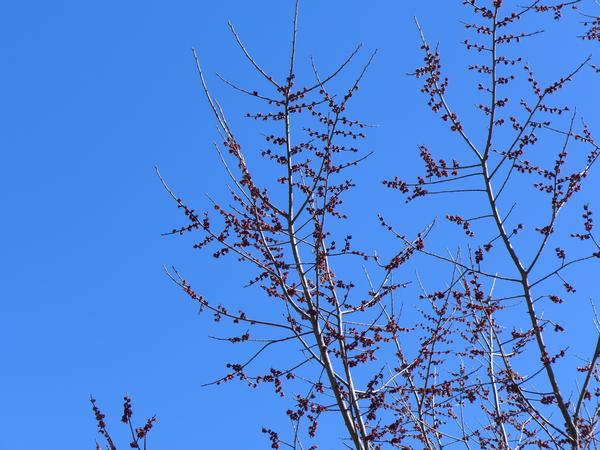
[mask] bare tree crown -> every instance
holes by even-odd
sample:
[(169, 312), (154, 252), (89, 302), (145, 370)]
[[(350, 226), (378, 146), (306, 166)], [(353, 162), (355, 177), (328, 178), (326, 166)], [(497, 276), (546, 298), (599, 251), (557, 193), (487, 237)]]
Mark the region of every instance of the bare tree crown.
[[(196, 212), (156, 170), (164, 188), (188, 222), (166, 234), (198, 236), (195, 248), (211, 252), (216, 260), (230, 255), (253, 271), (247, 282), (260, 308), (234, 300), (221, 304), (203, 296), (177, 268), (166, 269), (168, 276), (216, 322), (238, 324), (240, 333), (219, 340), (249, 348), (245, 359), (228, 363), (226, 373), (210, 385), (238, 380), (253, 388), (266, 384), (287, 401), (288, 430), (263, 429), (271, 448), (317, 449), (320, 422), (327, 416), (339, 423), (340, 445), (357, 450), (464, 448), (468, 449), (595, 448), (599, 445), (600, 393), (599, 377), (600, 331), (580, 365), (566, 364), (569, 331), (561, 323), (561, 308), (571, 308), (565, 297), (578, 295), (568, 275), (578, 270), (597, 270), (600, 250), (589, 202), (580, 210), (569, 206), (590, 176), (600, 151), (588, 125), (578, 114), (574, 104), (563, 105), (554, 100), (586, 70), (597, 70), (591, 56), (548, 83), (541, 83), (519, 50), (523, 40), (542, 39), (541, 30), (522, 26), (531, 15), (539, 22), (577, 13), (580, 1), (556, 3), (534, 1), (526, 5), (500, 0), (464, 0), (472, 21), (464, 24), (471, 37), (463, 42), (470, 55), (468, 70), (477, 76), (475, 87), (480, 94), (479, 120), (464, 119), (456, 112), (439, 49), (428, 41), (423, 27), (415, 20), (423, 64), (413, 72), (429, 107), (456, 138), (452, 151), (433, 151), (424, 143), (417, 147), (424, 166), (423, 173), (407, 180), (401, 173), (381, 180), (383, 187), (399, 191), (398, 204), (443, 196), (454, 212), (441, 218), (464, 231), (464, 243), (454, 242), (450, 250), (439, 249), (427, 239), (436, 232), (436, 222), (423, 223), (421, 232), (408, 236), (403, 225), (378, 215), (382, 234), (389, 236), (390, 246), (377, 254), (356, 248), (346, 228), (357, 220), (344, 205), (345, 194), (354, 187), (352, 172), (370, 156), (359, 148), (370, 126), (353, 116), (351, 104), (376, 54), (362, 56), (359, 45), (336, 69), (324, 75), (312, 61), (313, 81), (301, 82), (296, 77), (299, 3), (295, 3), (288, 68), (281, 78), (270, 74), (255, 60), (232, 25), (230, 30), (245, 59), (263, 80), (261, 87), (247, 88), (221, 78), (230, 87), (263, 103), (265, 110), (246, 113), (265, 134), (261, 149), (246, 149), (228, 122), (220, 104), (212, 94), (195, 51), (193, 55), (203, 92), (218, 126), (221, 139), (215, 146), (231, 191), (228, 203), (209, 199), (213, 211)], [(434, 265), (448, 277), (431, 287), (421, 283), (416, 322), (401, 315), (410, 291), (407, 267), (423, 272)], [(131, 402), (126, 396), (123, 420), (131, 428), (133, 448), (144, 447), (154, 419), (136, 430), (131, 423)], [(598, 16), (583, 16), (582, 40), (600, 41)], [(248, 151), (262, 156), (271, 181), (259, 181), (246, 157)], [(580, 306), (581, 327), (600, 327), (591, 305)], [(560, 220), (564, 214), (580, 215), (580, 228), (563, 232)], [(346, 89), (337, 91), (330, 87), (362, 59)], [(100, 431), (111, 450), (116, 448), (105, 428), (104, 417), (92, 400)], [(277, 346), (286, 357), (275, 364), (264, 356)], [(536, 198), (535, 216), (522, 198)]]

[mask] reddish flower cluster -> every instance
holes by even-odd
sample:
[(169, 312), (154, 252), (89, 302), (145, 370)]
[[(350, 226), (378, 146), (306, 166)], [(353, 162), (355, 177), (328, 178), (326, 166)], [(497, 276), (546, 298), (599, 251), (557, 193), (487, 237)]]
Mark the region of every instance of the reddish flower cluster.
[[(131, 419), (133, 414), (131, 399), (128, 395), (124, 396), (123, 410), (121, 421), (128, 426), (131, 436), (131, 440), (129, 443), (129, 448), (147, 450), (147, 438), (148, 434), (153, 427), (156, 420), (155, 416), (149, 418), (143, 426), (139, 427), (134, 426)], [(96, 400), (91, 398), (92, 407), (97, 423), (99, 433), (103, 436), (106, 441), (108, 450), (118, 450), (112, 438), (107, 429), (107, 425), (105, 421), (105, 416), (100, 410), (96, 404)], [(101, 444), (96, 441), (96, 446), (97, 450), (101, 450)]]

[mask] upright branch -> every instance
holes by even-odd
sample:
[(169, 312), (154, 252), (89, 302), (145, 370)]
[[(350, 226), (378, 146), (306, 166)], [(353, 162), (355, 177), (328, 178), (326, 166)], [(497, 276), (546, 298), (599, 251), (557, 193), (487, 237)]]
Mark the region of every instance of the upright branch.
[[(585, 418), (581, 417), (582, 405), (590, 397), (590, 382), (596, 381), (598, 348), (595, 343), (590, 364), (578, 369), (583, 375), (583, 383), (574, 403), (570, 391), (561, 386), (557, 361), (565, 356), (566, 348), (553, 355), (546, 337), (549, 332), (565, 332), (564, 327), (537, 311), (544, 300), (557, 304), (564, 302), (555, 294), (538, 294), (543, 282), (559, 281), (569, 294), (576, 290), (562, 275), (578, 264), (599, 259), (598, 246), (589, 235), (572, 235), (582, 241), (589, 240), (593, 243), (583, 255), (569, 260), (561, 245), (554, 252), (561, 265), (555, 269), (549, 268), (549, 243), (558, 239), (559, 214), (581, 189), (596, 161), (600, 150), (585, 123), (577, 129), (578, 113), (571, 107), (554, 105), (549, 102), (560, 91), (564, 90), (589, 63), (589, 57), (545, 87), (537, 80), (530, 65), (521, 57), (514, 57), (523, 42), (538, 36), (543, 30), (519, 30), (518, 26), (527, 15), (550, 12), (559, 20), (564, 10), (579, 2), (565, 2), (552, 5), (537, 1), (510, 11), (503, 1), (483, 1), (467, 0), (463, 2), (474, 18), (464, 26), (476, 34), (476, 40), (464, 40), (466, 49), (480, 55), (484, 61), (470, 64), (468, 69), (482, 76), (475, 88), (486, 97), (476, 108), (484, 115), (485, 131), (479, 144), (464, 120), (452, 109), (448, 94), (449, 81), (443, 75), (439, 50), (430, 46), (421, 27), (417, 22), (425, 64), (416, 70), (415, 77), (425, 80), (421, 91), (427, 95), (429, 107), (442, 118), (465, 145), (465, 155), (452, 154), (450, 163), (444, 159), (436, 160), (425, 145), (418, 147), (427, 172), (412, 183), (396, 178), (384, 181), (385, 185), (406, 194), (409, 201), (434, 194), (455, 195), (459, 193), (472, 196), (471, 205), (479, 206), (480, 212), (470, 217), (455, 213), (446, 214), (447, 220), (461, 227), (470, 241), (471, 266), (425, 248), (424, 240), (410, 249), (446, 262), (465, 271), (465, 276), (484, 279), (503, 294), (479, 298), (492, 307), (483, 318), (472, 316), (478, 332), (470, 341), (482, 344), (481, 355), (487, 357), (488, 387), (480, 392), (481, 400), (489, 399), (491, 407), (486, 413), (494, 424), (486, 440), (476, 431), (481, 446), (508, 449), (518, 441), (518, 447), (529, 445), (581, 448), (595, 448), (597, 437), (598, 404), (594, 405)], [(548, 196), (546, 217), (533, 227), (540, 239), (517, 244), (517, 236), (526, 232), (528, 223), (515, 222), (513, 210), (524, 212), (526, 219), (539, 221), (539, 217), (528, 217), (519, 201), (523, 196), (523, 179), (514, 178), (521, 174), (537, 178), (532, 188)], [(516, 331), (514, 314), (502, 314), (507, 300), (517, 300), (529, 322), (529, 331)], [(554, 148), (560, 143), (554, 162), (533, 153), (545, 132)], [(568, 155), (574, 144), (587, 151), (579, 165), (567, 164)], [(518, 68), (524, 71), (530, 94), (518, 92), (521, 84)], [(564, 129), (561, 124), (561, 116), (570, 111), (570, 118)], [(533, 367), (530, 361), (535, 352), (541, 367)], [(501, 335), (512, 327), (512, 338), (508, 340)], [(406, 245), (407, 239), (400, 233), (393, 231)], [(504, 204), (511, 206), (507, 213), (501, 212)], [(510, 104), (521, 96), (519, 107)]]
[[(217, 219), (208, 213), (198, 214), (176, 195), (157, 170), (164, 187), (188, 220), (187, 224), (165, 234), (183, 234), (197, 230), (203, 233), (195, 248), (214, 246), (213, 256), (218, 259), (228, 254), (235, 254), (239, 261), (251, 264), (256, 272), (246, 285), (262, 289), (266, 301), (278, 308), (256, 308), (253, 313), (211, 302), (195, 291), (176, 269), (168, 270), (170, 278), (205, 310), (212, 311), (216, 322), (228, 322), (262, 329), (267, 338), (257, 338), (248, 329), (237, 336), (217, 339), (237, 344), (244, 343), (255, 347), (245, 361), (228, 363), (229, 372), (213, 384), (239, 379), (254, 388), (263, 383), (274, 383), (276, 393), (285, 397), (284, 381), (296, 390), (292, 406), (287, 412), (293, 431), (294, 438), (286, 442), (273, 429), (264, 429), (273, 447), (302, 448), (302, 440), (315, 438), (320, 416), (326, 413), (339, 414), (352, 448), (361, 449), (379, 448), (375, 442), (380, 434), (373, 414), (365, 416), (366, 405), (382, 395), (374, 391), (381, 377), (356, 377), (358, 367), (373, 362), (382, 331), (380, 305), (399, 287), (384, 273), (378, 286), (362, 294), (355, 293), (356, 284), (342, 277), (334, 268), (340, 258), (352, 258), (356, 261), (374, 261), (373, 257), (353, 248), (351, 235), (339, 235), (340, 223), (349, 217), (342, 207), (344, 194), (355, 186), (346, 174), (368, 156), (353, 156), (360, 150), (353, 144), (364, 137), (365, 124), (347, 116), (347, 107), (374, 56), (370, 57), (346, 90), (339, 94), (329, 93), (329, 86), (340, 77), (358, 53), (360, 46), (328, 76), (321, 77), (313, 62), (315, 79), (298, 88), (296, 78), (298, 2), (295, 3), (288, 70), (283, 81), (269, 74), (255, 61), (232, 26), (231, 31), (250, 65), (267, 81), (266, 91), (242, 88), (222, 77), (226, 83), (238, 91), (264, 103), (266, 111), (247, 113), (246, 117), (265, 123), (264, 148), (254, 152), (276, 167), (268, 172), (276, 175), (270, 186), (258, 181), (221, 107), (210, 92), (197, 55), (193, 52), (202, 88), (223, 137), (222, 147), (215, 146), (230, 180), (232, 205), (226, 206), (211, 200)], [(286, 356), (279, 367), (261, 367), (259, 357), (281, 346)], [(262, 373), (248, 373), (257, 366)]]

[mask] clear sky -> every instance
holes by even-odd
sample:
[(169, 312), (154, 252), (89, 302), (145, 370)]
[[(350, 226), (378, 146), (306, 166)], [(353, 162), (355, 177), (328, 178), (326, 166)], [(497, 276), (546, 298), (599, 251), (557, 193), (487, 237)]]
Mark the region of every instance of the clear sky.
[[(239, 52), (226, 26), (232, 20), (256, 58), (275, 74), (283, 74), (290, 32), (292, 0), (148, 1), (21, 0), (3, 3), (0, 15), (0, 122), (1, 194), (0, 321), (0, 450), (65, 449), (92, 449), (97, 430), (87, 401), (92, 393), (117, 428), (122, 394), (133, 396), (135, 416), (159, 415), (151, 449), (215, 448), (220, 450), (266, 448), (260, 426), (279, 423), (279, 414), (271, 418), (272, 405), (284, 412), (284, 404), (272, 399), (272, 390), (252, 391), (238, 383), (204, 389), (200, 385), (223, 375), (227, 347), (206, 338), (215, 329), (163, 274), (162, 264), (173, 264), (192, 275), (197, 285), (208, 297), (241, 295), (237, 273), (192, 251), (189, 240), (159, 236), (184, 221), (161, 187), (152, 167), (156, 164), (176, 188), (200, 209), (206, 206), (205, 192), (223, 197), (223, 174), (210, 144), (218, 137), (195, 72), (190, 47), (197, 47), (210, 82), (238, 129), (253, 124), (242, 121), (237, 97), (212, 75), (217, 71), (248, 86), (258, 81)], [(396, 174), (406, 177), (419, 165), (415, 145), (448, 142), (448, 132), (428, 111), (416, 80), (405, 75), (420, 63), (419, 42), (411, 17), (417, 15), (432, 41), (440, 40), (446, 68), (458, 74), (468, 62), (460, 42), (465, 39), (460, 1), (408, 1), (304, 0), (301, 5), (299, 36), (299, 64), (306, 69), (311, 54), (325, 70), (340, 62), (359, 41), (365, 46), (362, 62), (373, 48), (380, 52), (354, 106), (364, 121), (378, 125), (363, 146), (376, 154), (363, 168), (361, 194), (368, 201), (359, 207), (359, 226), (372, 233), (371, 248), (382, 247), (388, 238), (377, 227), (374, 213), (382, 206), (409, 230), (419, 229), (435, 215), (431, 203), (405, 207), (401, 197), (383, 193), (380, 179)], [(526, 47), (541, 79), (550, 81), (554, 73), (562, 75), (594, 49), (577, 41), (579, 17), (573, 17), (559, 26), (549, 20), (550, 37), (542, 45)], [(586, 72), (565, 98), (578, 98), (579, 110), (600, 134), (599, 77)], [(456, 77), (454, 98), (460, 101), (465, 83)], [(598, 176), (593, 177), (591, 193), (598, 193)], [(581, 296), (591, 296), (594, 290), (583, 288)]]

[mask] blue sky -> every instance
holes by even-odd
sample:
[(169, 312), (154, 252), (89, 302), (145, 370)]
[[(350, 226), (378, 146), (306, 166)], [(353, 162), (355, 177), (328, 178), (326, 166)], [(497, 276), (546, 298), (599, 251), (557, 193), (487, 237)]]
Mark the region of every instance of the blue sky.
[[(284, 405), (272, 399), (271, 391), (251, 391), (236, 383), (218, 388), (199, 387), (222, 374), (226, 348), (206, 338), (215, 328), (163, 275), (162, 264), (174, 264), (190, 273), (208, 296), (240, 295), (237, 273), (196, 254), (185, 239), (161, 238), (160, 234), (183, 222), (152, 171), (155, 163), (178, 190), (202, 210), (206, 192), (223, 197), (223, 174), (210, 144), (217, 136), (211, 114), (201, 94), (189, 48), (197, 47), (210, 82), (235, 125), (250, 134), (256, 132), (241, 118), (240, 100), (212, 75), (216, 70), (248, 86), (257, 81), (228, 32), (227, 19), (232, 21), (257, 59), (274, 73), (283, 74), (293, 5), (288, 0), (232, 1), (38, 1), (5, 2), (0, 15), (1, 87), (2, 223), (0, 343), (0, 450), (44, 448), (91, 449), (97, 433), (87, 398), (92, 393), (117, 426), (122, 393), (131, 394), (138, 417), (157, 413), (159, 420), (151, 448), (264, 448), (260, 427), (273, 423), (272, 404), (284, 412)], [(367, 243), (373, 248), (384, 246), (387, 238), (376, 226), (375, 212), (382, 208), (409, 230), (418, 229), (434, 215), (432, 203), (405, 206), (401, 198), (383, 191), (378, 179), (396, 174), (406, 177), (420, 166), (415, 149), (420, 142), (435, 145), (451, 142), (446, 129), (428, 112), (416, 81), (406, 75), (420, 63), (419, 45), (411, 17), (418, 15), (431, 41), (440, 40), (446, 68), (457, 73), (468, 63), (460, 42), (465, 39), (460, 2), (306, 0), (301, 4), (299, 62), (306, 69), (311, 54), (326, 71), (362, 41), (365, 46), (363, 60), (374, 47), (380, 53), (354, 106), (364, 120), (378, 125), (364, 145), (376, 153), (361, 175), (360, 228), (374, 237)], [(550, 80), (553, 73), (563, 74), (594, 49), (577, 43), (578, 21), (572, 18), (559, 27), (549, 20), (549, 39), (526, 48), (540, 78)], [(586, 72), (565, 99), (578, 99), (579, 110), (593, 125), (600, 96), (598, 77)], [(459, 101), (467, 83), (458, 79), (452, 86)], [(592, 177), (589, 193), (598, 193), (598, 177)], [(582, 289), (581, 297), (591, 296), (594, 291)]]

